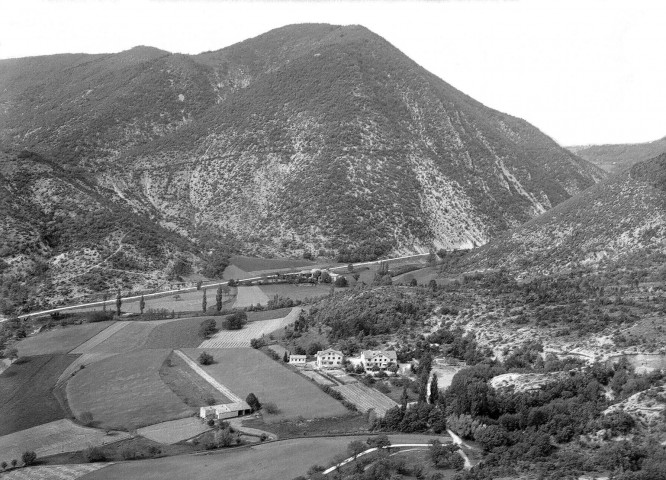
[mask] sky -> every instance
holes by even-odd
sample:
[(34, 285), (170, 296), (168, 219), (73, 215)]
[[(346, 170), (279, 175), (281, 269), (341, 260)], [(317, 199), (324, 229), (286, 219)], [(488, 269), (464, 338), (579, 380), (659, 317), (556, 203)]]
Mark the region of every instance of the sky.
[(562, 145), (613, 143), (635, 143), (655, 140), (666, 136), (666, 65), (664, 50), (666, 46), (666, 3), (662, 0), (456, 0), (413, 2), (389, 1), (310, 1), (118, 0), (3, 0), (0, 12), (0, 59), (60, 53), (112, 53), (147, 44), (172, 52), (189, 53), (216, 50), (283, 25), (308, 22), (363, 25), (389, 41), (412, 59), (450, 84), (492, 108), (526, 119)]

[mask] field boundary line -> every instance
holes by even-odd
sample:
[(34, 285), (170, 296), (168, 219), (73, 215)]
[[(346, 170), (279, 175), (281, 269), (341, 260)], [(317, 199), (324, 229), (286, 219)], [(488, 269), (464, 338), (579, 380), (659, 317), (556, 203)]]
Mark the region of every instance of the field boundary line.
[(175, 350), (173, 351), (189, 365), (192, 369), (212, 386), (217, 390), (228, 398), (233, 402), (238, 402), (242, 401), (240, 398), (206, 372), (183, 352), (179, 350)]
[(92, 349), (93, 349), (129, 324), (131, 322), (125, 321), (117, 321), (111, 325), (69, 352), (71, 354), (79, 354), (90, 353)]

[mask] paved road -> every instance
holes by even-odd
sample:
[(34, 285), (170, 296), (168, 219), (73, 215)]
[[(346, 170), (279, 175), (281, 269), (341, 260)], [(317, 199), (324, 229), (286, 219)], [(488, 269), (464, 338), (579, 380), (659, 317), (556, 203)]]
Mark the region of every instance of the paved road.
[[(19, 318), (26, 318), (32, 316), (44, 315), (61, 311), (90, 307), (115, 305), (115, 299), (95, 302), (74, 305), (45, 310), (19, 315)], [(355, 267), (376, 264), (383, 262), (389, 262), (411, 258), (423, 257), (424, 254), (410, 255), (368, 262), (364, 262), (352, 264)], [(192, 291), (196, 291), (196, 287), (187, 287), (189, 288), (178, 289), (166, 291), (162, 291), (143, 295), (145, 299), (158, 296), (163, 296), (167, 295)], [(206, 288), (216, 287), (220, 285), (228, 285), (227, 281), (210, 284), (205, 284)], [(141, 295), (122, 298), (125, 301), (139, 300)], [(250, 281), (259, 280), (265, 277), (265, 276), (258, 276), (245, 279), (242, 281)], [(8, 320), (8, 318), (0, 318), (0, 323)], [(334, 270), (347, 267), (337, 267), (330, 270)]]

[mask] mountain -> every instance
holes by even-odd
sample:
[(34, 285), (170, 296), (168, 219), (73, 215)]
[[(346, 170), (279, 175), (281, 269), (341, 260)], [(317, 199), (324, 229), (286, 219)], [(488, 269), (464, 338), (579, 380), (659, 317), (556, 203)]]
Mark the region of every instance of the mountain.
[(537, 218), (494, 240), (464, 258), (460, 263), (467, 269), (506, 268), (523, 276), (573, 271), (585, 269), (626, 272), (630, 270), (640, 271), (639, 277), (644, 279), (646, 275), (654, 275), (663, 280), (666, 276), (666, 155), (662, 154), (656, 158), (637, 163), (632, 167), (601, 182)]
[(633, 144), (611, 144), (601, 145), (571, 146), (566, 148), (575, 154), (586, 160), (611, 173), (616, 173), (633, 165), (638, 162), (656, 157), (662, 153), (666, 152), (666, 137), (652, 142)]
[[(118, 54), (60, 55), (0, 61), (0, 143), (6, 150), (31, 152), (66, 172), (84, 177), (102, 205), (114, 205), (206, 251), (233, 248), (242, 253), (277, 255), (325, 254), (346, 261), (369, 259), (391, 253), (427, 251), (432, 248), (468, 248), (479, 244), (552, 208), (606, 176), (602, 170), (566, 150), (525, 121), (488, 108), (425, 70), (383, 39), (363, 26), (290, 25), (214, 52), (191, 55), (173, 54), (149, 47), (138, 47)], [(82, 210), (91, 197), (84, 195), (71, 202)], [(47, 268), (54, 266), (55, 258), (48, 257)]]

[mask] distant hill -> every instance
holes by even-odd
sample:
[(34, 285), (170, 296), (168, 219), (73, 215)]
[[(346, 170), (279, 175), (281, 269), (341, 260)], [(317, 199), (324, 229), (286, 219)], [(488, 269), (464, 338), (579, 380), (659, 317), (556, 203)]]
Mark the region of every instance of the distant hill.
[(660, 275), (666, 278), (666, 181), (666, 153), (655, 158), (638, 163), (629, 169), (613, 176), (554, 208), (541, 216), (503, 235), (465, 257), (460, 263), (465, 269), (505, 268), (523, 275), (545, 274), (590, 268), (594, 270), (612, 266), (622, 270), (631, 270)]
[[(425, 70), (383, 39), (363, 27), (310, 24), (283, 27), (218, 51), (192, 55), (173, 54), (145, 46), (115, 54), (46, 56), (0, 61), (0, 144), (15, 152), (29, 151), (50, 163), (49, 180), (30, 184), (11, 214), (17, 229), (32, 231), (31, 210), (43, 197), (55, 198), (61, 182), (85, 177), (88, 193), (79, 193), (77, 184), (67, 188), (70, 221), (84, 231), (87, 224), (77, 212), (108, 205), (140, 218), (145, 227), (172, 232), (171, 244), (178, 238), (204, 252), (231, 249), (242, 254), (336, 256), (343, 261), (366, 260), (390, 254), (477, 246), (565, 201), (606, 176), (604, 171), (566, 150), (525, 121), (486, 107)], [(57, 258), (44, 251), (45, 269), (55, 269)], [(174, 249), (165, 248), (162, 263), (173, 261)], [(63, 234), (57, 221), (51, 225), (56, 237)], [(43, 245), (44, 233), (31, 237)], [(70, 244), (61, 243), (58, 255)]]
[(666, 137), (652, 142), (633, 144), (611, 144), (603, 145), (571, 146), (566, 148), (582, 158), (611, 173), (616, 173), (638, 162), (652, 158), (666, 152)]

